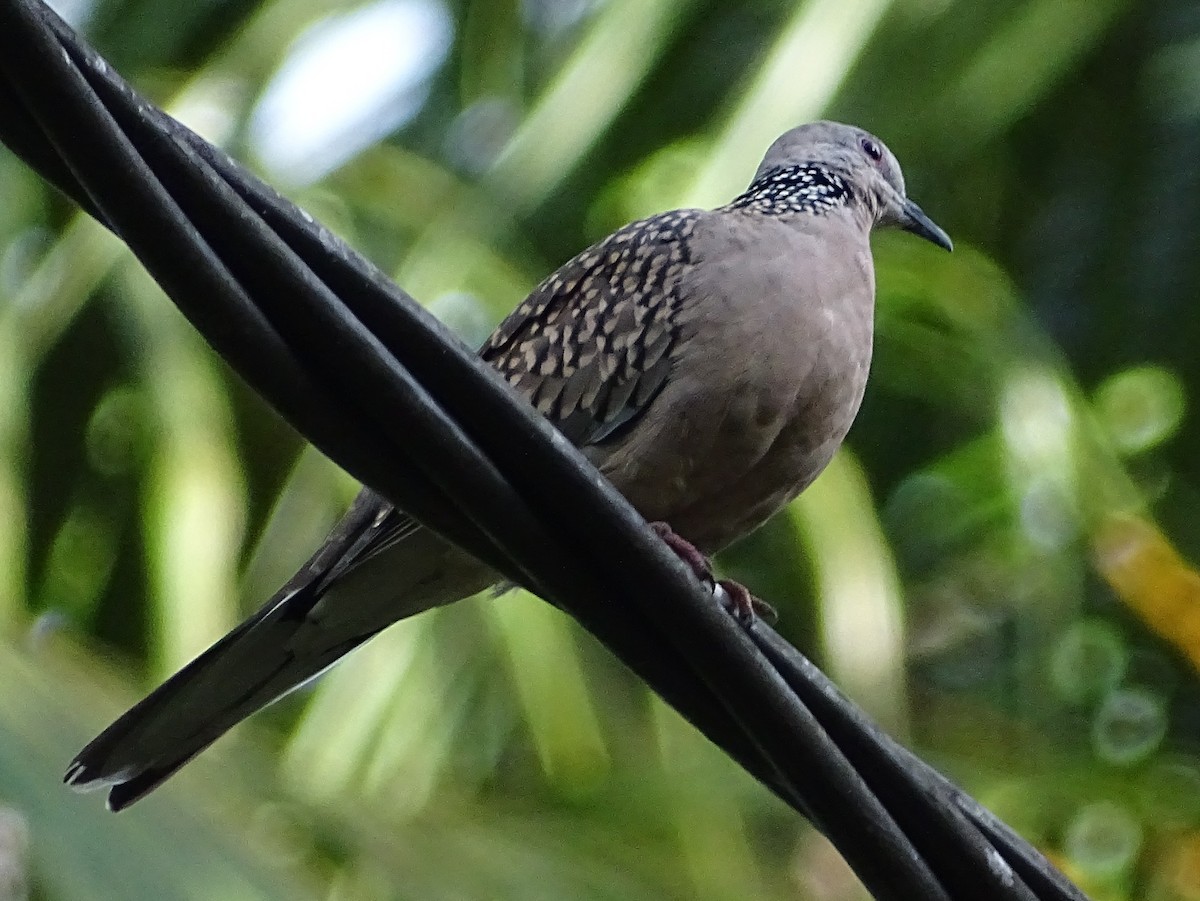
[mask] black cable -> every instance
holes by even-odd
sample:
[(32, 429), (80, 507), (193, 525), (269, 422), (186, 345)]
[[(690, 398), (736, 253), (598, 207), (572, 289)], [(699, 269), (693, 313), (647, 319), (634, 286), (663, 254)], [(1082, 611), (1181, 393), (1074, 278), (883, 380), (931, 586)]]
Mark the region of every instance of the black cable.
[(925, 826), (933, 826), (937, 831), (928, 835), (934, 846), (929, 853), (937, 853), (936, 844), (955, 845), (969, 852), (962, 859), (994, 869), (1003, 876), (1001, 862), (1018, 875), (1034, 892), (1027, 897), (1086, 900), (1086, 896), (1044, 857), (985, 808), (925, 762), (891, 738), (850, 701), (825, 674), (774, 631), (756, 628), (750, 635), (786, 681), (809, 706), (831, 736), (881, 797), (892, 799), (889, 808), (910, 835), (925, 837)]

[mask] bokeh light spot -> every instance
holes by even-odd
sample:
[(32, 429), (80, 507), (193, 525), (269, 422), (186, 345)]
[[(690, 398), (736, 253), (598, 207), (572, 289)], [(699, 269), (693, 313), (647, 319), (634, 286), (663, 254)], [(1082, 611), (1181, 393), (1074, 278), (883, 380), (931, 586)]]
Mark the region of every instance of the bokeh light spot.
[(1160, 444), (1172, 436), (1178, 428), (1184, 416), (1186, 405), (1184, 388), (1176, 375), (1157, 366), (1144, 366), (1125, 370), (1106, 379), (1096, 393), (1095, 408), (1098, 417), (1117, 449), (1126, 456), (1143, 452)]
[(1100, 707), (1093, 722), (1093, 749), (1102, 760), (1115, 765), (1129, 765), (1144, 759), (1158, 748), (1164, 738), (1167, 727), (1167, 716), (1164, 702), (1157, 694), (1143, 688), (1121, 688), (1110, 693)]
[(1104, 696), (1119, 684), (1127, 669), (1129, 657), (1125, 641), (1111, 625), (1099, 621), (1081, 621), (1070, 626), (1053, 648), (1051, 664), (1051, 681), (1059, 696), (1070, 703), (1080, 703)]
[(1131, 813), (1123, 807), (1111, 802), (1103, 801), (1087, 805), (1078, 812), (1067, 828), (1064, 843), (1067, 854), (1079, 869), (1093, 879), (1105, 880), (1114, 878), (1128, 871), (1136, 861), (1143, 839), (1141, 826)]
[(88, 423), (85, 440), (88, 462), (95, 471), (105, 476), (114, 477), (130, 472), (140, 463), (144, 423), (142, 400), (136, 389), (126, 386), (109, 391), (98, 403)]

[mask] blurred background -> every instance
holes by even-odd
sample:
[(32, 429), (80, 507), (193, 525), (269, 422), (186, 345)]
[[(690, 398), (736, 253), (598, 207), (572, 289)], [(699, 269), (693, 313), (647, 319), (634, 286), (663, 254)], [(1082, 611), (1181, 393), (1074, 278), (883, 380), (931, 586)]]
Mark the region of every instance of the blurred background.
[[(882, 136), (904, 163), (911, 195), (956, 239), (952, 256), (903, 234), (877, 236), (878, 336), (873, 381), (845, 452), (802, 499), (719, 561), (780, 610), (779, 627), (878, 719), (1030, 838), (1097, 899), (1200, 900), (1200, 414), (1200, 253), (1200, 7), (1184, 0), (804, 0), (196, 0), (61, 0), (56, 6), (145, 94), (254, 168), (350, 241), (475, 344), (548, 271), (619, 224), (665, 208), (720, 204), (744, 188), (768, 143), (791, 124), (823, 116), (855, 122)], [(527, 595), (475, 600), (393, 627), (311, 690), (255, 718), (130, 812), (115, 817), (58, 785), (70, 756), (113, 717), (263, 601), (313, 549), (357, 487), (261, 404), (208, 350), (121, 246), (0, 149), (0, 899), (17, 899), (702, 899), (862, 899), (863, 893), (835, 851), (666, 708), (567, 619)]]

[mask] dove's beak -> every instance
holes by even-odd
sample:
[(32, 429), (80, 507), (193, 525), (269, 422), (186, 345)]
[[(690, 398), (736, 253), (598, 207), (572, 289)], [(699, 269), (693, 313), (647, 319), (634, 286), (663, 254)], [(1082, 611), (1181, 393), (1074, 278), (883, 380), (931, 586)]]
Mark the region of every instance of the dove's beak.
[(948, 234), (930, 218), (925, 213), (915, 202), (905, 199), (899, 223), (899, 227), (949, 251), (953, 251), (953, 243)]

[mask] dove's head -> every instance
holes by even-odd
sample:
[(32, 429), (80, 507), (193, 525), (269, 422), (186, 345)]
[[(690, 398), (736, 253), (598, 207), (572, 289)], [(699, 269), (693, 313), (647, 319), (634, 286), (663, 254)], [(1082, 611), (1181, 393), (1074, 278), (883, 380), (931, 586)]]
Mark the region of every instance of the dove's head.
[(952, 249), (951, 238), (915, 204), (907, 198), (903, 174), (893, 153), (876, 137), (857, 127), (829, 121), (820, 121), (799, 126), (784, 133), (769, 148), (755, 176), (754, 184), (768, 186), (774, 191), (794, 190), (800, 198), (810, 197), (814, 211), (820, 212), (823, 205), (854, 204), (862, 211), (870, 225), (900, 227), (948, 250)]

